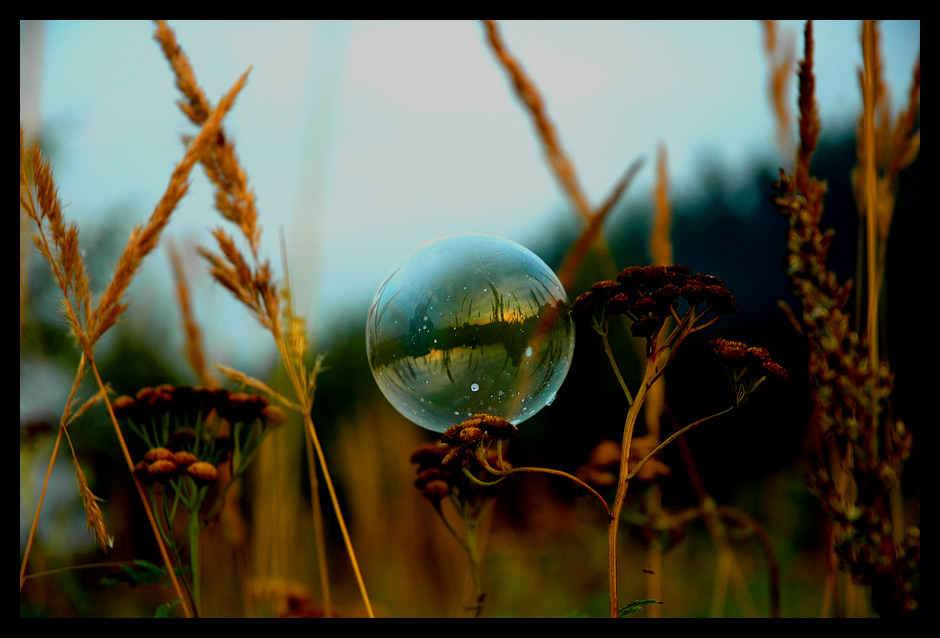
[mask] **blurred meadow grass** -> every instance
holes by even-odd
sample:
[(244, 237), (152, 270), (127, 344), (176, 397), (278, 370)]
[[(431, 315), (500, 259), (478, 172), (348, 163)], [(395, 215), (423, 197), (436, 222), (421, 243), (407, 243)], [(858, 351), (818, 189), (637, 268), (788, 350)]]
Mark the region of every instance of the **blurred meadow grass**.
[[(570, 298), (627, 265), (674, 262), (722, 274), (750, 320), (735, 316), (721, 329), (779, 352), (792, 377), (785, 388), (767, 388), (731, 418), (690, 433), (659, 457), (671, 473), (652, 482), (631, 486), (620, 536), (620, 603), (656, 599), (636, 616), (773, 616), (771, 564), (752, 527), (724, 522), (717, 533), (709, 506), (731, 507), (765, 529), (772, 545), (781, 617), (874, 616), (869, 589), (834, 569), (824, 509), (808, 490), (804, 476), (814, 464), (808, 346), (775, 305), (779, 298), (798, 308), (782, 271), (787, 225), (778, 218), (753, 228), (724, 191), (706, 205), (669, 198), (666, 148), (657, 155), (658, 190), (650, 194), (650, 213), (624, 227), (610, 217), (640, 164), (631, 164), (604, 203), (589, 203), (536, 86), (499, 37), (498, 25), (485, 20), (481, 41), (499, 60), (544, 150), (550, 170), (583, 230), (537, 250), (564, 279)], [(201, 532), (202, 616), (472, 617), (475, 586), (467, 557), (417, 488), (411, 452), (435, 436), (409, 423), (381, 397), (368, 371), (361, 318), (331, 341), (322, 367), (304, 339), (303, 318), (291, 315), (287, 272), (276, 278), (255, 244), (265, 213), (253, 211), (253, 193), (221, 177), (219, 208), (241, 233), (237, 244), (218, 230), (219, 254), (204, 253), (217, 278), (272, 330), (277, 352), (268, 371), (249, 371), (236, 385), (301, 404), (285, 426), (269, 432), (243, 482), (234, 487), (223, 515)], [(73, 419), (68, 405), (60, 424), (20, 424), (21, 518), (38, 516), (38, 532), (27, 562), (21, 540), (21, 616), (150, 616), (177, 596), (172, 587), (103, 583), (137, 558), (164, 565), (147, 510), (115, 445), (113, 427), (102, 405), (105, 387), (115, 396), (166, 383), (235, 384), (236, 375), (210, 364), (222, 355), (200, 349), (200, 327), (187, 311), (185, 276), (176, 272), (190, 370), (171, 369), (153, 338), (119, 322), (113, 326), (120, 339), (100, 366), (104, 380), (78, 386), (98, 402)], [(560, 478), (529, 473), (506, 481), (482, 525), (484, 617), (591, 617), (608, 615), (607, 522), (595, 502)], [(619, 440), (624, 410), (604, 353), (590, 332), (579, 327), (576, 360), (553, 408), (531, 419), (512, 445), (511, 461), (577, 472), (601, 440)], [(21, 349), (57, 360), (69, 376), (93, 359), (95, 337), (112, 326), (121, 295), (110, 293), (98, 307), (69, 256), (68, 232), (51, 229), (63, 257), (47, 261), (70, 265), (66, 296), (102, 313), (78, 311), (71, 344), (61, 324), (41, 319), (32, 306), (64, 293), (32, 277), (23, 285), (31, 260), (21, 247)], [(725, 389), (696, 350), (704, 342), (691, 338), (656, 399), (651, 399), (641, 432), (659, 440), (723, 402)], [(840, 225), (830, 257), (841, 278), (854, 277), (858, 239), (849, 175), (860, 157), (854, 133), (819, 139), (812, 172), (830, 180), (822, 226)], [(800, 105), (786, 106), (787, 74), (796, 82), (794, 51), (785, 51), (772, 23), (765, 23), (769, 106), (777, 117), (783, 166), (793, 170)], [(57, 481), (69, 485), (78, 469), (80, 490), (38, 515), (37, 497), (56, 440), (64, 435), (74, 441), (73, 464)], [(893, 171), (897, 226), (919, 207), (919, 164), (913, 151), (911, 169)], [(87, 524), (106, 523), (102, 549), (61, 546), (55, 537), (69, 535), (76, 511), (84, 521), (90, 502), (101, 509)], [(625, 376), (633, 383), (642, 376), (642, 357), (622, 326), (609, 335)], [(919, 467), (915, 453), (904, 477), (902, 508), (909, 523), (919, 522)], [(770, 200), (776, 167), (755, 167), (753, 181), (764, 199), (749, 206), (754, 215), (775, 216)], [(50, 171), (42, 187), (21, 136), (21, 211), (24, 183), (35, 184), (40, 199), (55, 192)], [(199, 127), (214, 110), (202, 108), (194, 83), (181, 86), (184, 110)], [(733, 271), (745, 257), (767, 281), (736, 291)], [(920, 425), (917, 400), (894, 406), (914, 433)], [(909, 378), (905, 352), (890, 350), (897, 382)], [(215, 163), (247, 180), (232, 151)], [(900, 261), (885, 273), (889, 290), (906, 262)], [(179, 62), (165, 34), (160, 41), (168, 60)], [(246, 244), (244, 275), (237, 252)], [(87, 254), (88, 262), (113, 256)], [(120, 540), (107, 549), (108, 534)], [(892, 349), (901, 340), (889, 332)]]

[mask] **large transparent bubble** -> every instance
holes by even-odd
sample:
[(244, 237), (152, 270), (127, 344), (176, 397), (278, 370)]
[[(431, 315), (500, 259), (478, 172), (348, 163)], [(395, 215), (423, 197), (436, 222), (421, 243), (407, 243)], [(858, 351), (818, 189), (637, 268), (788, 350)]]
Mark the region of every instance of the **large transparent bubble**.
[(479, 412), (499, 416), (517, 425), (552, 402), (568, 371), (573, 354), (575, 329), (569, 314), (566, 294), (556, 275), (537, 255), (513, 241), (488, 235), (466, 234), (437, 239), (406, 256), (396, 265), (373, 297), (367, 320), (367, 349), (372, 372), (383, 394), (408, 420), (439, 433)]

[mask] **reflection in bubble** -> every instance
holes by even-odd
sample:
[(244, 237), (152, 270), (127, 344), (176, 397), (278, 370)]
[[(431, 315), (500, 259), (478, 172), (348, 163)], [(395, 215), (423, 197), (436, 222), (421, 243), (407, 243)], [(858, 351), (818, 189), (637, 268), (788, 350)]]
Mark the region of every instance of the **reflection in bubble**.
[(566, 295), (556, 276), (534, 253), (511, 241), (486, 235), (458, 235), (430, 243), (402, 259), (377, 292), (370, 308), (367, 327), (367, 347), (372, 371), (382, 392), (396, 408), (415, 423), (438, 432), (476, 413), (485, 412), (519, 423), (542, 409), (555, 395), (569, 369), (574, 345), (574, 327), (568, 313)]

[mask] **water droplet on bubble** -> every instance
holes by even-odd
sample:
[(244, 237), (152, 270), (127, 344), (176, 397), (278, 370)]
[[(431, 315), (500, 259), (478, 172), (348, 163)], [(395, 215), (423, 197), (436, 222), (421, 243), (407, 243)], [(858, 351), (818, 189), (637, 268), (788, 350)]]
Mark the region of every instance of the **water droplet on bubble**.
[[(458, 421), (461, 414), (489, 413), (517, 424), (532, 416), (552, 400), (568, 371), (573, 350), (575, 329), (569, 314), (566, 294), (554, 273), (531, 251), (509, 240), (486, 235), (457, 235), (432, 242), (407, 255), (392, 271), (373, 297), (367, 321), (367, 349), (372, 371), (381, 390), (396, 409), (420, 426), (440, 433)], [(479, 394), (481, 378), (486, 380), (488, 392)]]

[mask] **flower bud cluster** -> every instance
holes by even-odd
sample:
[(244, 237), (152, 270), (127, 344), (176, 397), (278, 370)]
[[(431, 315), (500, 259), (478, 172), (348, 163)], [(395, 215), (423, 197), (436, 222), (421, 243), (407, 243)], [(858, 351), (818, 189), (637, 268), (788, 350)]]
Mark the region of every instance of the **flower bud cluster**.
[(181, 475), (189, 476), (199, 484), (208, 484), (219, 479), (218, 464), (224, 461), (232, 451), (231, 427), (205, 428), (204, 424), (213, 414), (230, 425), (260, 423), (262, 427), (276, 427), (287, 421), (285, 413), (262, 397), (223, 389), (212, 389), (164, 384), (153, 388), (143, 388), (134, 396), (121, 396), (112, 403), (115, 415), (145, 429), (152, 424), (156, 440), (163, 440), (163, 444), (149, 449), (135, 467), (135, 475), (148, 482), (164, 482)]
[(416, 488), (420, 490), (425, 497), (437, 507), (442, 499), (450, 495), (459, 485), (462, 479), (460, 475), (460, 468), (452, 465), (445, 466), (442, 461), (451, 453), (454, 447), (438, 442), (425, 444), (418, 448), (411, 456), (411, 462), (418, 465), (418, 475), (414, 483)]
[(620, 272), (616, 281), (602, 281), (593, 285), (590, 290), (579, 296), (572, 305), (572, 312), (577, 315), (591, 314), (599, 308), (609, 313), (625, 315), (632, 319), (631, 332), (635, 337), (651, 339), (657, 335), (668, 317), (678, 314), (679, 299), (684, 299), (691, 309), (703, 304), (717, 315), (735, 313), (738, 309), (733, 296), (719, 278), (702, 273), (693, 274), (687, 266), (677, 265), (628, 266)]
[(283, 411), (273, 406), (269, 406), (268, 401), (261, 396), (238, 392), (232, 392), (226, 389), (213, 389), (165, 384), (152, 388), (143, 388), (134, 397), (122, 396), (113, 402), (116, 417), (129, 419), (137, 423), (141, 423), (168, 415), (172, 418), (182, 417), (194, 420), (199, 417), (204, 417), (214, 411), (229, 423), (252, 423), (259, 419), (267, 425), (278, 425), (283, 422)]
[(509, 464), (504, 460), (498, 462), (495, 451), (488, 449), (491, 441), (511, 439), (518, 433), (517, 427), (502, 418), (486, 414), (476, 414), (469, 419), (448, 429), (437, 443), (424, 445), (413, 453), (410, 461), (418, 465), (418, 476), (414, 485), (438, 508), (442, 498), (455, 493), (462, 500), (475, 502), (480, 499), (479, 490), (461, 489), (467, 486), (468, 480), (464, 474), (465, 469), (471, 467), (471, 461), (484, 459), (491, 467), (495, 464), (503, 469), (508, 469)]
[(746, 370), (753, 374), (760, 376), (768, 376), (784, 380), (788, 378), (788, 374), (785, 368), (771, 360), (769, 351), (760, 347), (749, 347), (741, 342), (718, 338), (708, 342), (709, 349), (719, 356), (727, 369), (739, 372)]
[(752, 392), (768, 378), (783, 380), (788, 379), (788, 374), (785, 368), (771, 359), (769, 351), (760, 347), (750, 347), (741, 342), (718, 338), (708, 342), (707, 347), (720, 358), (726, 375), (731, 382), (736, 396), (736, 404), (740, 405), (748, 396)]
[(200, 461), (196, 455), (186, 450), (173, 451), (165, 446), (152, 448), (146, 452), (142, 460), (138, 462), (134, 469), (136, 475), (142, 480), (149, 482), (164, 482), (183, 474), (187, 475), (194, 479), (197, 483), (204, 484), (212, 483), (218, 479), (219, 475), (218, 469), (214, 464), (207, 461)]

